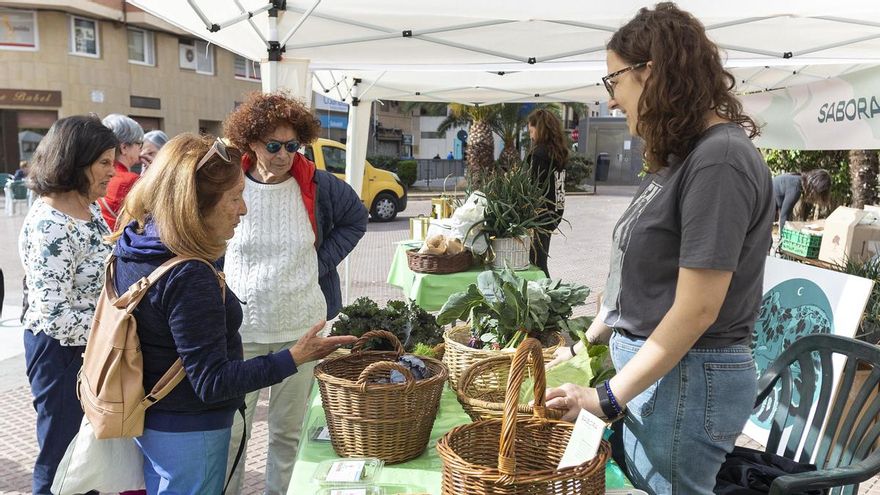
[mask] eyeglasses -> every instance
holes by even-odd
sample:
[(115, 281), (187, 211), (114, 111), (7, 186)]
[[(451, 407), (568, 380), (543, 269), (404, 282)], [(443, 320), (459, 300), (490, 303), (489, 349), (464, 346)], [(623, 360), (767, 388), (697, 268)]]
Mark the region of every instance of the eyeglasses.
[(205, 165), (206, 165), (215, 154), (227, 163), (231, 163), (231, 160), (229, 156), (225, 145), (221, 139), (217, 138), (211, 148), (199, 162), (196, 167), (196, 171), (198, 171)]
[(301, 146), (299, 142), (292, 140), (286, 142), (282, 142), (274, 140), (270, 140), (265, 142), (265, 147), (268, 152), (274, 154), (279, 152), (283, 146), (285, 150), (289, 153), (293, 153), (297, 151)]
[(614, 99), (614, 87), (612, 83), (613, 79), (627, 72), (644, 67), (649, 63), (647, 62), (642, 62), (624, 68), (602, 77), (602, 81), (610, 97)]

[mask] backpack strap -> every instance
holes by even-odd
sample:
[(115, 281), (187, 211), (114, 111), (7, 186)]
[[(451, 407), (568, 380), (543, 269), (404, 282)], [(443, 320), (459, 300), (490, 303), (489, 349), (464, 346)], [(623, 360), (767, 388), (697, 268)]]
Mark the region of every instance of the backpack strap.
[[(149, 288), (176, 266), (189, 261), (200, 261), (209, 266), (216, 276), (221, 289), (221, 295), (225, 303), (226, 287), (225, 276), (215, 268), (213, 264), (201, 258), (176, 256), (165, 262), (148, 275), (142, 278), (130, 286), (128, 290), (114, 299), (114, 306), (121, 309), (125, 307), (129, 314), (133, 312), (147, 292)], [(105, 282), (105, 289), (111, 297), (115, 294), (114, 286), (115, 274), (115, 255), (111, 255), (108, 261)]]

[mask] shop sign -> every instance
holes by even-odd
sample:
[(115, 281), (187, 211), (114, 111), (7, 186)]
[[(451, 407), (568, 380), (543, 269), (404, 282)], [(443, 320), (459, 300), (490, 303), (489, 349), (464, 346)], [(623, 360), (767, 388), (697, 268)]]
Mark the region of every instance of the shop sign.
[(62, 100), (60, 91), (38, 90), (6, 89), (0, 89), (0, 105), (5, 105), (51, 107), (60, 107)]

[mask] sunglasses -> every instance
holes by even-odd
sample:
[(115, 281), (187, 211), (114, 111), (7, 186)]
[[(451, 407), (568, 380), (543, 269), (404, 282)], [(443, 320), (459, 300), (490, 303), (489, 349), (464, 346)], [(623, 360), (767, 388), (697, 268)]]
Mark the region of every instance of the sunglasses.
[(647, 62), (642, 62), (624, 68), (602, 77), (602, 81), (610, 97), (614, 99), (614, 88), (612, 80), (617, 77), (627, 72), (644, 67), (649, 63)]
[(231, 160), (228, 154), (226, 146), (220, 138), (217, 138), (210, 149), (206, 154), (199, 162), (196, 167), (197, 172), (205, 165), (209, 162), (211, 158), (215, 155), (219, 156), (225, 163), (231, 163)]
[(279, 152), (283, 146), (285, 150), (289, 153), (293, 153), (297, 151), (300, 147), (300, 143), (294, 140), (291, 140), (283, 143), (275, 140), (265, 142), (265, 147), (268, 152), (274, 154)]

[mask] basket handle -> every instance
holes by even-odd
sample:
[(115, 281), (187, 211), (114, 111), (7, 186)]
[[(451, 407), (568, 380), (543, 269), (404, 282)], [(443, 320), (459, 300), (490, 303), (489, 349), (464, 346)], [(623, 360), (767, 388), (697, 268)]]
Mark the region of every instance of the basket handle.
[(375, 338), (385, 339), (393, 345), (394, 351), (398, 357), (404, 355), (404, 350), (398, 338), (391, 332), (384, 330), (370, 330), (362, 335), (354, 344), (351, 351), (352, 353), (363, 352), (363, 347), (366, 343)]
[(409, 392), (415, 384), (415, 380), (410, 370), (396, 362), (392, 361), (378, 361), (367, 366), (360, 374), (356, 383), (360, 388), (360, 392), (366, 392), (368, 384), (367, 380), (369, 376), (375, 373), (391, 371), (396, 370), (402, 373), (405, 379), (405, 392)]
[(499, 484), (508, 485), (514, 481), (514, 474), (516, 470), (515, 453), (515, 447), (519, 392), (531, 357), (534, 380), (534, 395), (533, 416), (538, 419), (546, 419), (545, 400), (546, 379), (541, 345), (536, 338), (527, 338), (518, 346), (513, 358), (507, 385), (505, 397), (500, 440), (498, 462), (498, 468), (502, 476), (499, 479)]

